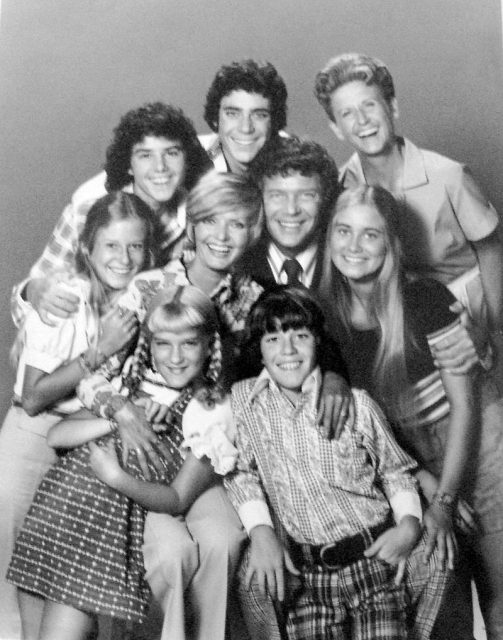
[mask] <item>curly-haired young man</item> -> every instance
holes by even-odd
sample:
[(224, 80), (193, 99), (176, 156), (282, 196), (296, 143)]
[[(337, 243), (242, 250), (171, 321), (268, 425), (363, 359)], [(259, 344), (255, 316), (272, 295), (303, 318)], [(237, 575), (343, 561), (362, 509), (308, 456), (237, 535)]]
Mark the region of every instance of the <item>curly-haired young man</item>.
[(247, 171), (250, 164), (269, 141), (273, 140), (286, 125), (286, 110), (287, 90), (284, 82), (273, 65), (267, 62), (263, 63), (248, 59), (222, 66), (218, 71), (207, 93), (204, 115), (205, 120), (214, 133), (201, 136), (200, 140), (218, 170), (242, 173)]
[(185, 227), (185, 215), (184, 202), (186, 191), (190, 189), (201, 175), (211, 168), (211, 162), (198, 140), (193, 124), (178, 108), (157, 101), (127, 112), (114, 130), (113, 139), (106, 152), (105, 170), (79, 187), (63, 212), (41, 256), (33, 266), (28, 279), (13, 288), (12, 313), (15, 324), (19, 326), (24, 316), (27, 303), (31, 303), (41, 315), (42, 319), (47, 320), (47, 313), (64, 318), (76, 310), (78, 300), (64, 284), (65, 275), (73, 264), (79, 233), (83, 229), (89, 207), (108, 191), (123, 189), (134, 193), (149, 205), (158, 218), (162, 231), (160, 261), (166, 262), (169, 257), (176, 257), (182, 249)]

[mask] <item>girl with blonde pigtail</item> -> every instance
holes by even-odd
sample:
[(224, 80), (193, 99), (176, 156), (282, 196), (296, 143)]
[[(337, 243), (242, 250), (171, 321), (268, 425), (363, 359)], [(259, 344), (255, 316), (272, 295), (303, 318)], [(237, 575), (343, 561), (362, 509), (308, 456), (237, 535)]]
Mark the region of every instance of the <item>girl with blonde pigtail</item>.
[[(49, 445), (70, 448), (48, 472), (37, 492), (16, 544), (8, 576), (21, 590), (45, 599), (40, 628), (24, 634), (27, 640), (84, 640), (95, 636), (99, 614), (131, 621), (144, 621), (149, 598), (142, 553), (143, 529), (146, 510), (177, 516), (186, 512), (200, 495), (234, 466), (233, 426), (229, 402), (220, 383), (221, 349), (214, 303), (203, 293), (193, 286), (173, 286), (161, 290), (151, 301), (142, 328), (142, 338), (123, 380), (123, 393), (137, 400), (149, 415), (161, 406), (170, 406), (164, 428), (155, 437), (168, 448), (170, 456), (162, 459), (162, 472), (150, 464), (150, 480), (145, 480), (134, 451), (129, 454), (126, 465), (121, 465), (122, 444), (115, 423), (101, 418), (68, 420), (57, 425), (48, 434)], [(30, 552), (37, 547), (36, 557)]]

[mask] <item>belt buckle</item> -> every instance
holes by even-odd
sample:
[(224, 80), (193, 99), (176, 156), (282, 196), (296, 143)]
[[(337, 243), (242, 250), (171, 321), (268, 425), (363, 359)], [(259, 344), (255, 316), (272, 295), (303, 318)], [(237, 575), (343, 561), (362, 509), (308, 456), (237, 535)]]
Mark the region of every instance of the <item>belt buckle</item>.
[(333, 542), (332, 543), (328, 543), (322, 546), (319, 554), (321, 563), (324, 568), (332, 571), (340, 569), (343, 565), (339, 563), (331, 563), (329, 559), (329, 553), (337, 548), (337, 543)]

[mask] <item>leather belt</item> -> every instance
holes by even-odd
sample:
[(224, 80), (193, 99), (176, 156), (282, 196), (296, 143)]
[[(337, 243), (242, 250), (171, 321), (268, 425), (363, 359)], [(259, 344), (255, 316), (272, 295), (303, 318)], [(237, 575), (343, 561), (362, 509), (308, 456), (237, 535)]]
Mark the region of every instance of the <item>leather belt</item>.
[(290, 549), (293, 559), (296, 564), (319, 565), (328, 570), (336, 570), (348, 565), (361, 559), (365, 550), (371, 545), (373, 541), (391, 526), (390, 520), (388, 520), (383, 523), (367, 529), (359, 533), (341, 540), (321, 545), (312, 545), (304, 543), (300, 543), (290, 540)]

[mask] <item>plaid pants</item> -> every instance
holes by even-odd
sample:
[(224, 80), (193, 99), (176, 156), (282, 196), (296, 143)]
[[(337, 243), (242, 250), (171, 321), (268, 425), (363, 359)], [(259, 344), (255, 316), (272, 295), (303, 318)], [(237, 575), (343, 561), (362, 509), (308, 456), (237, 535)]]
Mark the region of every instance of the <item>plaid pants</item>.
[(372, 559), (363, 558), (336, 571), (329, 571), (318, 565), (302, 566), (303, 589), (290, 606), (287, 621), (287, 632), (289, 640), (341, 640), (351, 638), (355, 640), (402, 640), (407, 636), (406, 628), (404, 587), (395, 585), (394, 580), (395, 572), (394, 568)]
[[(426, 565), (423, 560), (425, 542), (424, 535), (408, 558), (405, 579), (405, 597), (407, 617), (407, 634), (403, 636), (411, 640), (429, 640), (443, 597), (450, 573), (442, 570), (438, 562), (436, 550)], [(275, 610), (271, 599), (262, 595), (253, 582), (249, 591), (244, 587), (244, 577), (248, 563), (248, 548), (238, 571), (239, 591), (239, 598), (244, 619), (252, 640), (284, 640), (286, 636), (285, 628)]]

